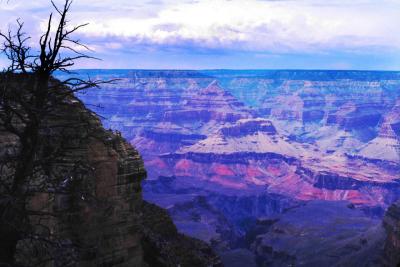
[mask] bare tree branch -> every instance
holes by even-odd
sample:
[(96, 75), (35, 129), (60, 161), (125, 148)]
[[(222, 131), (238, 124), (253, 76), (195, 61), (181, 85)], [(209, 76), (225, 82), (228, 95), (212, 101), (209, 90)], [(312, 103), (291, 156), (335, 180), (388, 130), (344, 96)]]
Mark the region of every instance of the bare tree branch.
[[(49, 255), (31, 265), (40, 264), (54, 259), (54, 252), (63, 248), (61, 244), (49, 229), (39, 234), (33, 230), (39, 227), (43, 230), (49, 227), (41, 219), (60, 216), (58, 212), (49, 211), (47, 206), (37, 210), (28, 207), (29, 198), (36, 194), (45, 193), (51, 196), (58, 194), (70, 194), (75, 183), (83, 183), (83, 177), (92, 171), (89, 165), (79, 159), (68, 163), (68, 168), (61, 172), (56, 168), (59, 161), (64, 158), (65, 148), (73, 138), (80, 142), (90, 137), (90, 125), (81, 126), (85, 121), (64, 122), (57, 111), (65, 109), (73, 103), (73, 94), (117, 81), (115, 80), (105, 81), (70, 77), (61, 82), (51, 76), (57, 71), (69, 73), (77, 60), (98, 59), (83, 52), (91, 51), (88, 46), (73, 38), (74, 34), (87, 24), (69, 27), (68, 15), (70, 11), (72, 0), (65, 0), (63, 6), (58, 6), (51, 0), (55, 12), (49, 15), (46, 28), (39, 40), (39, 53), (33, 54), (28, 44), (30, 37), (23, 31), (24, 23), (18, 19), (15, 33), (10, 29), (6, 32), (0, 32), (0, 38), (3, 42), (0, 52), (4, 54), (11, 64), (0, 75), (0, 134), (4, 133), (16, 139), (14, 148), (5, 154), (0, 153), (0, 235), (2, 239), (0, 243), (0, 264), (14, 265), (17, 243), (22, 240), (31, 244), (32, 249), (37, 249), (37, 244), (42, 244)], [(79, 199), (92, 200), (88, 185), (82, 186), (80, 191), (73, 191)], [(82, 126), (88, 133), (81, 133)], [(73, 134), (80, 132), (79, 138)], [(57, 18), (57, 23), (54, 28), (54, 23)]]

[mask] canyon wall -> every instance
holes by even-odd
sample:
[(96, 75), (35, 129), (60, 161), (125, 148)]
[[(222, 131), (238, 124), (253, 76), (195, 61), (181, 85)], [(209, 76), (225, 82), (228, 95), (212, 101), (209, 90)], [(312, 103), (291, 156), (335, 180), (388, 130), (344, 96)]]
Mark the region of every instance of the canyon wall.
[[(352, 228), (356, 232), (345, 231), (348, 247), (353, 248), (356, 241), (347, 237), (364, 233), (369, 247), (358, 246), (349, 253), (347, 258), (358, 257), (373, 248), (382, 252), (384, 233), (379, 227), (384, 212), (400, 195), (399, 119), (400, 76), (398, 72), (326, 71), (246, 71), (217, 70), (205, 71), (93, 70), (80, 73), (95, 78), (118, 78), (120, 82), (79, 96), (87, 105), (97, 105), (94, 109), (102, 116), (105, 127), (119, 131), (141, 152), (148, 172), (148, 178), (143, 184), (144, 198), (167, 209), (180, 231), (208, 242), (226, 261), (234, 250), (255, 261), (268, 262), (270, 256), (258, 256), (256, 239), (244, 241), (260, 220), (293, 220), (292, 224), (296, 231), (286, 231), (294, 236), (273, 235), (288, 246), (296, 234), (313, 227), (310, 217), (305, 216), (305, 222), (296, 221), (289, 211), (313, 213), (323, 212), (323, 205), (318, 201), (344, 203), (331, 206), (334, 212), (328, 216), (333, 220), (340, 213), (349, 214), (347, 221), (343, 222), (343, 228)], [(294, 251), (283, 251), (282, 257), (298, 262), (302, 260)], [(329, 246), (320, 253), (335, 254), (343, 244), (333, 242), (334, 246)], [(351, 218), (360, 219), (363, 223), (354, 225)], [(321, 232), (329, 231), (329, 222)]]
[(397, 202), (390, 206), (383, 220), (383, 224), (386, 230), (387, 234), (385, 245), (385, 256), (384, 254), (386, 260), (385, 264), (388, 266), (400, 266), (400, 201)]
[[(27, 202), (27, 208), (30, 212), (29, 222), (32, 227), (31, 234), (18, 242), (16, 257), (17, 263), (21, 266), (159, 266), (219, 266), (221, 262), (206, 243), (180, 234), (166, 211), (159, 207), (142, 200), (142, 182), (147, 175), (141, 156), (120, 134), (104, 129), (98, 117), (86, 108), (78, 99), (71, 97), (55, 109), (54, 113), (44, 124), (42, 134), (49, 146), (43, 149), (58, 149), (55, 157), (47, 159), (46, 172), (29, 182), (29, 186), (40, 183), (42, 175), (48, 175), (48, 181), (58, 183), (51, 186), (57, 190), (34, 190)], [(10, 146), (18, 147), (18, 138), (1, 129), (1, 156), (5, 155)], [(68, 131), (68, 138), (60, 140), (60, 136)], [(81, 166), (85, 166), (85, 172), (75, 172)]]

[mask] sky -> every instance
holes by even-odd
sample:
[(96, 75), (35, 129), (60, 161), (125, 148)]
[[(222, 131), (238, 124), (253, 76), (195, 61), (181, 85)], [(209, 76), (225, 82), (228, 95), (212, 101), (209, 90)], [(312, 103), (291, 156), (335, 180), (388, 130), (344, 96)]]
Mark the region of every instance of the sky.
[[(93, 49), (90, 54), (102, 59), (77, 62), (76, 68), (104, 68), (185, 69), (344, 69), (371, 70), (400, 70), (400, 0), (164, 0), (74, 0), (69, 17), (71, 25), (90, 23), (74, 36)], [(49, 0), (0, 0), (0, 30), (5, 31), (15, 28), (15, 20), (20, 17), (25, 23), (25, 31), (32, 37), (31, 44), (35, 49), (38, 37), (44, 31), (49, 13), (53, 11)], [(0, 56), (0, 67), (7, 64), (4, 58)], [(58, 4), (62, 4), (64, 0), (54, 0)]]

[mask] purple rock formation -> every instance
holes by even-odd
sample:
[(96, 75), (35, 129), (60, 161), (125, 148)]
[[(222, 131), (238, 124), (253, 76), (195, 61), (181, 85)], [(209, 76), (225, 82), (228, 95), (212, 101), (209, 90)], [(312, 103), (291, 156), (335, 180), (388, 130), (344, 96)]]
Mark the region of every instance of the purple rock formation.
[[(117, 71), (89, 71), (90, 75), (102, 78), (119, 77), (121, 81), (97, 91), (80, 96), (86, 104), (103, 106), (94, 110), (104, 117), (104, 126), (120, 131), (141, 153), (150, 178), (144, 185), (144, 197), (148, 200), (167, 208), (181, 231), (203, 239), (212, 244), (221, 255), (244, 245), (243, 238), (260, 218), (269, 218), (280, 215), (288, 209), (297, 209), (299, 204), (311, 201), (345, 201), (355, 207), (358, 217), (364, 216), (368, 227), (377, 227), (380, 221), (370, 218), (381, 216), (386, 208), (400, 196), (399, 118), (400, 72), (309, 71)], [(379, 240), (380, 232), (373, 230), (367, 239)], [(299, 260), (290, 253), (285, 254), (289, 262)], [(312, 207), (318, 212), (323, 206), (317, 205)]]

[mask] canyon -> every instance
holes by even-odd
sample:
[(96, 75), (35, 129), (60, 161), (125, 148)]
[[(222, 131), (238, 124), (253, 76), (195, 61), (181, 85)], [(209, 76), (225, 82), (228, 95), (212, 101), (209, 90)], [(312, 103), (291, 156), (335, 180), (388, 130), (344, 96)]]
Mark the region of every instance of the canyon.
[[(148, 176), (143, 185), (143, 199), (166, 209), (181, 233), (200, 239), (212, 246), (226, 266), (280, 266), (285, 265), (308, 266), (381, 266), (385, 260), (381, 256), (386, 253), (388, 265), (398, 261), (394, 248), (398, 247), (398, 223), (392, 219), (398, 217), (398, 206), (390, 206), (400, 198), (400, 72), (269, 70), (208, 70), (203, 71), (137, 70), (80, 70), (74, 75), (96, 79), (117, 79), (115, 82), (79, 95), (85, 105), (101, 116), (104, 127), (121, 133), (141, 154)], [(393, 242), (385, 240), (387, 230)]]

